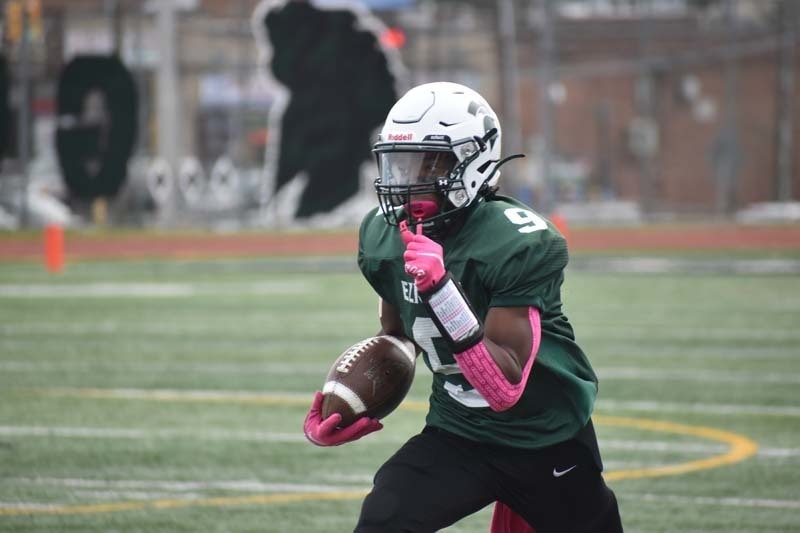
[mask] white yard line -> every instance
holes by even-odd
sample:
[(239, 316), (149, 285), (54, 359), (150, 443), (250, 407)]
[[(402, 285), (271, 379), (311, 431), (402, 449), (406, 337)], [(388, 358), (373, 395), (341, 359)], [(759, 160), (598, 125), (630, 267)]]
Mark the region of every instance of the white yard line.
[(105, 298), (109, 297), (128, 298), (188, 297), (203, 295), (251, 294), (260, 295), (309, 293), (317, 289), (312, 282), (288, 281), (269, 281), (216, 283), (135, 282), (78, 283), (74, 284), (0, 284), (0, 298)]
[[(709, 455), (726, 452), (727, 446), (721, 445), (667, 441), (633, 440), (600, 439), (600, 446), (602, 450), (662, 452)], [(762, 458), (783, 458), (800, 457), (800, 448), (770, 448), (760, 447), (755, 456)]]
[(747, 360), (754, 359), (790, 359), (794, 361), (798, 356), (798, 350), (796, 345), (779, 346), (762, 346), (758, 347), (748, 346), (689, 346), (677, 348), (673, 346), (667, 346), (644, 342), (635, 343), (628, 342), (602, 347), (596, 347), (591, 350), (591, 354), (599, 354), (603, 357), (630, 357), (651, 360), (683, 358), (695, 359), (700, 358), (706, 360), (710, 358), (719, 359), (743, 359)]
[(56, 285), (40, 284), (0, 284), (0, 297), (30, 298), (118, 297), (183, 297), (196, 295), (193, 285), (182, 283), (86, 283), (84, 284)]
[[(259, 373), (289, 375), (323, 375), (327, 370), (325, 363), (284, 363), (278, 362), (256, 363), (166, 363), (150, 364), (124, 361), (102, 362), (40, 360), (42, 361), (14, 360), (0, 361), (0, 370), (11, 372), (95, 372), (104, 368), (120, 371), (143, 373), (173, 373), (184, 375), (189, 373), (208, 374), (244, 374)], [(767, 384), (778, 384), (793, 385), (800, 384), (800, 374), (788, 372), (782, 373), (775, 372), (763, 373), (743, 371), (739, 372), (683, 368), (685, 369), (625, 367), (607, 367), (599, 366), (594, 368), (601, 380), (670, 381), (700, 382), (704, 383)]]
[[(21, 484), (77, 489), (72, 494), (104, 499), (111, 498), (150, 499), (179, 497), (188, 499), (204, 497), (196, 491), (215, 490), (246, 492), (258, 492), (323, 493), (354, 490), (354, 486), (319, 484), (271, 483), (255, 480), (201, 481), (178, 482), (166, 480), (98, 480), (78, 478), (13, 478), (8, 481)], [(616, 491), (620, 500), (628, 500), (689, 506), (706, 506), (743, 507), (769, 509), (800, 509), (800, 500), (784, 499), (697, 496)], [(24, 509), (37, 510), (61, 508), (65, 505), (28, 502), (0, 502), (0, 509)], [(367, 484), (362, 487), (366, 490)]]
[[(589, 313), (594, 316), (615, 316), (627, 311), (632, 320), (642, 320), (649, 315), (641, 313), (650, 313), (657, 311), (666, 316), (683, 316), (688, 313), (699, 314), (706, 312), (717, 312), (725, 305), (712, 298), (698, 299), (681, 299), (666, 301), (643, 300), (639, 301), (628, 301), (624, 299), (607, 300), (602, 302), (585, 302), (580, 305), (580, 314)], [(782, 300), (773, 298), (763, 302), (758, 308), (760, 314), (767, 313), (782, 314), (800, 312), (800, 302), (789, 299)], [(568, 283), (564, 292), (568, 297), (573, 289)], [(600, 323), (600, 319), (594, 319), (592, 323)]]
[(0, 501), (0, 509), (10, 509), (26, 511), (35, 511), (61, 509), (65, 506), (62, 504), (48, 504), (29, 502), (10, 502)]
[[(167, 499), (175, 498), (175, 493), (171, 493), (147, 491), (139, 491), (129, 490), (125, 491), (115, 490), (74, 490), (70, 492), (70, 496), (91, 499), (96, 501), (107, 500), (116, 501), (120, 500), (133, 501), (145, 501)], [(207, 496), (203, 494), (187, 492), (181, 493), (177, 496), (181, 499), (192, 500), (198, 500)]]
[[(105, 398), (158, 401), (199, 401), (287, 405), (306, 406), (310, 400), (308, 393), (291, 393), (279, 392), (261, 393), (253, 391), (195, 390), (176, 389), (89, 388), (52, 387), (54, 388), (29, 388), (7, 389), (7, 391), (42, 396), (92, 398)], [(662, 402), (650, 400), (624, 400), (604, 399), (597, 402), (599, 408), (610, 412), (623, 410), (645, 412), (739, 416), (744, 415), (794, 417), (800, 417), (800, 406), (779, 406), (744, 404), (726, 404), (694, 402)], [(426, 409), (427, 400), (408, 398), (401, 408)]]
[(645, 451), (643, 452), (677, 452), (682, 453), (715, 454), (725, 452), (728, 447), (724, 445), (663, 441), (620, 440), (614, 439), (603, 439), (601, 442), (602, 450)]
[(322, 378), (328, 370), (328, 365), (324, 363), (281, 363), (277, 362), (259, 363), (176, 363), (170, 362), (149, 364), (105, 359), (98, 361), (62, 361), (46, 360), (32, 361), (12, 360), (0, 361), (0, 371), (11, 372), (56, 372), (60, 373), (71, 372), (87, 372), (96, 374), (100, 370), (107, 370), (164, 375), (169, 373), (183, 375), (192, 374), (252, 374), (257, 373), (281, 375), (316, 375)]
[[(198, 390), (172, 389), (141, 389), (127, 388), (117, 389), (52, 387), (54, 388), (29, 388), (7, 389), (5, 391), (40, 396), (89, 398), (101, 399), (105, 398), (158, 401), (221, 402), (307, 406), (309, 400), (307, 393), (282, 393), (278, 392), (262, 393), (250, 391)], [(604, 399), (598, 401), (597, 408), (611, 412), (622, 410), (644, 412), (738, 416), (746, 415), (763, 416), (800, 417), (800, 406), (776, 406), (745, 404), (733, 404), (674, 402), (662, 402), (650, 400), (624, 400)], [(401, 408), (424, 409), (428, 401), (408, 398)]]
[[(66, 478), (3, 478), (0, 482), (9, 481), (16, 484), (24, 484), (51, 487), (67, 487), (71, 497), (85, 497), (94, 500), (121, 500), (134, 501), (165, 500), (200, 500), (209, 496), (196, 491), (217, 491), (259, 493), (279, 493), (321, 494), (357, 490), (367, 491), (369, 484), (360, 483), (356, 486), (321, 484), (270, 483), (251, 480), (178, 482), (165, 480), (101, 480)], [(36, 512), (68, 509), (76, 502), (64, 503), (15, 502), (0, 501), (0, 510), (4, 509)]]
[(643, 412), (693, 414), (736, 416), (746, 415), (763, 416), (800, 417), (800, 406), (774, 406), (739, 404), (682, 403), (678, 402), (662, 402), (647, 400), (622, 400), (604, 399), (597, 402), (598, 408), (609, 412), (624, 410)]
[(727, 497), (723, 498), (706, 496), (689, 496), (665, 494), (639, 493), (632, 493), (622, 492), (617, 494), (621, 499), (627, 499), (650, 502), (662, 504), (667, 503), (681, 505), (712, 506), (735, 507), (769, 508), (776, 509), (800, 509), (800, 500), (765, 499)]
[(683, 327), (665, 328), (665, 324), (641, 325), (595, 325), (582, 323), (575, 328), (579, 338), (588, 339), (619, 340), (623, 343), (642, 341), (657, 342), (668, 341), (672, 342), (692, 340), (705, 341), (724, 341), (735, 345), (739, 341), (751, 342), (756, 341), (766, 341), (772, 343), (779, 341), (790, 341), (800, 339), (800, 330), (788, 327), (755, 328), (737, 327)]
[[(184, 493), (190, 491), (215, 491), (219, 490), (238, 492), (330, 492), (342, 490), (352, 490), (353, 486), (322, 484), (275, 483), (249, 479), (239, 480), (185, 481), (157, 480), (118, 480), (75, 478), (30, 477), (18, 477), (9, 480), (15, 483), (30, 485), (84, 489), (134, 490), (143, 492), (147, 489), (162, 491), (162, 495), (168, 492)], [(363, 483), (359, 483), (358, 488), (362, 488)]]
[(750, 275), (779, 274), (792, 274), (800, 272), (800, 261), (790, 258), (752, 259), (723, 259), (639, 257), (616, 257), (592, 257), (578, 258), (571, 261), (570, 269), (586, 272), (609, 272), (619, 274), (627, 273), (640, 274), (674, 274), (690, 272), (695, 273), (732, 273)]
[[(707, 349), (713, 352), (730, 352), (734, 358), (737, 351), (746, 350), (741, 358), (759, 358), (762, 351), (767, 354), (772, 350), (781, 350), (781, 355), (787, 350), (796, 355), (796, 347), (771, 346), (776, 342), (800, 341), (800, 329), (780, 328), (760, 329), (730, 328), (679, 328), (665, 333), (663, 324), (657, 327), (640, 327), (578, 326), (577, 331), (579, 338), (589, 342), (618, 342), (621, 354), (651, 357), (664, 351), (651, 347), (679, 341), (724, 341), (727, 346), (712, 346)], [(286, 319), (286, 315), (277, 312), (253, 317), (243, 317), (239, 320), (226, 319), (221, 323), (210, 323), (206, 320), (180, 320), (168, 323), (142, 322), (134, 324), (112, 319), (89, 323), (83, 322), (62, 322), (56, 323), (23, 321), (0, 323), (0, 333), (7, 335), (18, 335), (34, 333), (69, 334), (130, 332), (159, 333), (202, 332), (224, 328), (229, 331), (248, 327), (252, 324)], [(372, 319), (360, 312), (347, 313), (323, 311), (302, 313), (292, 311), (291, 317), (311, 322), (318, 320), (328, 322), (358, 322)], [(158, 297), (193, 296), (201, 293), (189, 289), (180, 294), (183, 289), (165, 290), (157, 294), (155, 292), (123, 295), (127, 297)], [(253, 295), (253, 291), (229, 292), (221, 290), (202, 294), (227, 296), (240, 295)], [(741, 343), (752, 343), (763, 340), (768, 346), (741, 348)], [(701, 350), (687, 348), (687, 353), (704, 353), (705, 347)], [(76, 294), (68, 297), (102, 297), (99, 295), (84, 295)], [(296, 294), (303, 291), (287, 290), (287, 294)], [(303, 339), (295, 339), (295, 342), (303, 343)], [(4, 296), (0, 287), (0, 299)], [(673, 353), (679, 349), (669, 348)]]
[[(52, 335), (57, 336), (94, 334), (103, 335), (132, 334), (162, 335), (173, 336), (188, 333), (208, 334), (213, 332), (232, 344), (240, 341), (234, 336), (241, 331), (249, 335), (254, 331), (273, 331), (284, 336), (277, 343), (293, 347), (322, 342), (327, 338), (329, 343), (332, 336), (303, 338), (289, 336), (299, 324), (321, 322), (328, 323), (333, 320), (350, 323), (361, 323), (366, 320), (362, 313), (319, 311), (313, 312), (285, 311), (272, 313), (261, 313), (244, 317), (232, 316), (222, 316), (211, 319), (194, 319), (183, 317), (176, 317), (164, 322), (162, 317), (156, 317), (141, 322), (133, 323), (124, 320), (110, 319), (88, 322), (9, 321), (0, 324), (0, 341), (39, 342), (52, 339), (38, 337), (30, 339), (31, 335)], [(340, 342), (346, 346), (347, 339)], [(338, 352), (330, 356), (335, 358)], [(158, 342), (151, 343), (158, 347)], [(291, 326), (287, 331), (287, 324)], [(269, 345), (271, 341), (264, 341)]]
[(214, 431), (204, 430), (142, 429), (88, 427), (44, 426), (6, 426), (0, 426), (0, 435), (8, 436), (80, 438), (125, 439), (169, 439), (180, 437), (217, 441), (248, 441), (290, 443), (305, 442), (306, 440), (302, 432), (292, 433), (224, 430)]
[[(146, 429), (52, 426), (6, 426), (0, 426), (0, 436), (11, 437), (46, 437), (104, 439), (132, 439), (130, 440), (189, 438), (197, 440), (289, 443), (306, 442), (302, 433), (257, 431), (178, 429)], [(603, 450), (638, 451), (659, 453), (663, 452), (707, 455), (721, 453), (727, 449), (724, 445), (651, 440), (633, 440), (601, 439), (600, 445)], [(763, 458), (787, 458), (800, 457), (800, 448), (759, 448), (757, 456)], [(365, 441), (380, 444), (404, 442), (408, 436), (389, 437), (377, 435)], [(338, 476), (336, 481), (364, 481), (359, 476), (354, 479)], [(230, 491), (232, 486), (220, 486)], [(125, 485), (129, 488), (135, 488), (135, 485)], [(180, 482), (174, 486), (184, 486)]]
[(109, 388), (87, 388), (52, 387), (48, 388), (21, 388), (16, 390), (25, 394), (58, 397), (69, 397), (103, 399), (107, 398), (114, 399), (146, 400), (159, 401), (196, 401), (256, 403), (306, 406), (310, 404), (312, 394), (308, 392), (298, 392), (264, 393), (256, 391), (228, 390), (165, 389)]
[(726, 383), (749, 384), (755, 383), (766, 384), (800, 384), (800, 374), (788, 372), (783, 373), (735, 372), (685, 368), (680, 370), (661, 368), (612, 367), (594, 367), (600, 379), (617, 380), (668, 381), (697, 381), (705, 383)]

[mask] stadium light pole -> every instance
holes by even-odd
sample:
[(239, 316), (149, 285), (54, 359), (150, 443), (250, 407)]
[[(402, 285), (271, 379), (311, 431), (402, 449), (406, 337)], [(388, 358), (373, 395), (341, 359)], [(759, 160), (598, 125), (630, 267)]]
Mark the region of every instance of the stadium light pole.
[(543, 15), (541, 23), (539, 43), (539, 71), (538, 75), (539, 87), (538, 110), (541, 140), (540, 171), (544, 186), (543, 210), (547, 212), (556, 209), (557, 197), (556, 183), (551, 175), (551, 154), (555, 129), (553, 103), (550, 97), (550, 89), (554, 79), (554, 71), (555, 29), (556, 19), (553, 0), (540, 0)]
[[(716, 195), (716, 206), (719, 214), (730, 215), (736, 208), (736, 179), (741, 159), (741, 146), (738, 133), (738, 58), (733, 48), (728, 48), (725, 53), (724, 66), (724, 112), (722, 126), (713, 147), (713, 156), (715, 169), (717, 190)], [(738, 23), (735, 11), (736, 0), (726, 0), (724, 7), (724, 19), (728, 36), (727, 44), (732, 47), (736, 42), (738, 30)]]
[(656, 82), (650, 57), (652, 47), (650, 18), (652, 14), (648, 5), (638, 4), (638, 30), (639, 64), (637, 76), (635, 83), (635, 105), (638, 116), (638, 129), (631, 133), (639, 138), (633, 140), (636, 154), (639, 160), (640, 174), (640, 203), (645, 216), (651, 216), (656, 207), (656, 176), (655, 159), (658, 149), (658, 124), (655, 111), (655, 98)]
[[(176, 13), (177, 7), (172, 0), (162, 0), (155, 3), (157, 11), (157, 31), (158, 47), (160, 54), (157, 75), (158, 147), (160, 156), (166, 160), (172, 169), (176, 168), (178, 159), (179, 89), (177, 73), (176, 46)], [(171, 220), (175, 207), (174, 191), (165, 206), (167, 221)]]
[(20, 169), (20, 225), (24, 227), (28, 221), (28, 212), (27, 191), (29, 183), (29, 177), (28, 168), (30, 156), (30, 147), (29, 142), (31, 117), (30, 108), (30, 63), (29, 22), (28, 11), (24, 6), (21, 13), (21, 35), (19, 53), (19, 99), (18, 122), (18, 154)]
[[(520, 106), (516, 29), (515, 0), (500, 0), (497, 6), (497, 29), (499, 33), (499, 45), (500, 73), (499, 80), (501, 91), (504, 132), (508, 141), (507, 154), (514, 154), (522, 152), (522, 138), (519, 119), (521, 111)], [(509, 165), (508, 170), (512, 183), (518, 186), (524, 185), (519, 178), (514, 165)]]
[(123, 17), (122, 7), (120, 4), (119, 0), (106, 0), (106, 9), (108, 13), (112, 38), (113, 53), (121, 57), (122, 55), (123, 37), (124, 27), (122, 23)]
[(793, 96), (795, 92), (796, 58), (795, 46), (798, 41), (795, 32), (799, 29), (798, 22), (798, 15), (800, 11), (796, 0), (782, 0), (779, 6), (779, 29), (780, 33), (778, 85), (777, 90), (777, 142), (776, 150), (777, 170), (775, 200), (783, 202), (791, 201), (793, 194), (792, 187), (793, 165), (793, 146), (795, 137)]
[(149, 114), (149, 106), (150, 98), (146, 97), (148, 90), (145, 62), (143, 32), (146, 16), (144, 5), (139, 5), (136, 11), (135, 26), (135, 30), (133, 36), (135, 64), (136, 64), (136, 83), (139, 94), (138, 121), (139, 126), (138, 130), (137, 147), (137, 151), (139, 155), (144, 155), (148, 153), (149, 140), (149, 127), (147, 127)]

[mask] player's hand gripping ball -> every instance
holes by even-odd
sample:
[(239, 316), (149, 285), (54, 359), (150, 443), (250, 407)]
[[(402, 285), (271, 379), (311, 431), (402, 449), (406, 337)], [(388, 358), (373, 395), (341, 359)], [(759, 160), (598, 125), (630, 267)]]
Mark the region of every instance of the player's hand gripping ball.
[(316, 391), (312, 405), (307, 415), (304, 424), (304, 432), (307, 439), (318, 446), (336, 446), (359, 439), (368, 434), (382, 429), (382, 424), (375, 418), (360, 417), (356, 422), (345, 428), (340, 428), (339, 424), (342, 418), (340, 414), (334, 414), (323, 420), (321, 413), (323, 400), (323, 393)]
[(343, 352), (333, 364), (327, 376), (322, 393), (317, 392), (312, 407), (307, 416), (304, 427), (306, 436), (311, 442), (323, 446), (337, 445), (357, 439), (382, 428), (379, 420), (389, 414), (400, 404), (407, 393), (413, 380), (415, 366), (416, 350), (412, 342), (387, 335), (382, 335), (360, 341)]

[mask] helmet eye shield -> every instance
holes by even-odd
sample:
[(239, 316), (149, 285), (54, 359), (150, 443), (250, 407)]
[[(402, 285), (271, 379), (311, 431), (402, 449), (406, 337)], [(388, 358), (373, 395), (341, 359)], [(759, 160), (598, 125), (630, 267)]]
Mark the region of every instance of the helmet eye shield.
[(442, 179), (446, 180), (450, 178), (451, 174), (458, 163), (456, 156), (450, 151), (384, 151), (376, 153), (381, 183), (390, 186), (402, 186), (431, 185)]

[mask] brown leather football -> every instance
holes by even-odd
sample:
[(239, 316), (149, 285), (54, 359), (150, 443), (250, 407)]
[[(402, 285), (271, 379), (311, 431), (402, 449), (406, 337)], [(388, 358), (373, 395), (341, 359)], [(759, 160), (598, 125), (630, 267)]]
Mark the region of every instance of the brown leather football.
[(343, 417), (338, 427), (346, 427), (362, 416), (373, 418), (383, 418), (393, 411), (402, 402), (412, 383), (415, 369), (416, 349), (412, 342), (388, 335), (382, 335), (365, 339), (355, 344), (343, 352), (333, 364), (327, 376), (323, 389), (322, 417), (326, 420), (332, 413), (340, 413)]

